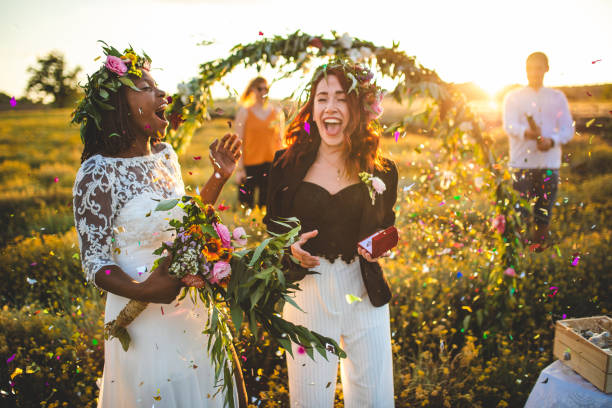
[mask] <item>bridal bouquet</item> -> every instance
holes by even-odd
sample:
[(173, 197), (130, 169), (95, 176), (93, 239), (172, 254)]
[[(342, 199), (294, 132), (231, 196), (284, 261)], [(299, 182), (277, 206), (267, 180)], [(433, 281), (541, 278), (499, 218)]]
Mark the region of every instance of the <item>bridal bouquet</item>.
[[(246, 245), (246, 232), (239, 226), (230, 234), (229, 230), (221, 221), (213, 206), (203, 204), (199, 197), (183, 196), (182, 198), (160, 201), (155, 211), (167, 211), (178, 205), (184, 209), (183, 220), (172, 219), (169, 223), (176, 235), (174, 242), (165, 242), (153, 253), (160, 255), (167, 253), (173, 255), (169, 273), (186, 285), (178, 300), (184, 299), (188, 294), (193, 302), (202, 301), (208, 310), (208, 318), (203, 331), (209, 335), (208, 350), (215, 367), (215, 377), (217, 381), (222, 371), (224, 375), (223, 387), (228, 404), (233, 408), (232, 357), (234, 353), (231, 322), (237, 331), (244, 321), (248, 321), (251, 332), (256, 336), (260, 327), (267, 331), (283, 348), (292, 353), (291, 342), (298, 344), (313, 358), (315, 350), (325, 358), (327, 350), (342, 358), (347, 356), (334, 340), (287, 321), (279, 315), (285, 301), (299, 308), (290, 295), (300, 287), (286, 281), (283, 273), (291, 259), (289, 248), (297, 239), (301, 227), (297, 219), (288, 219), (278, 222), (290, 230), (283, 234), (274, 234), (256, 247), (239, 249)], [(114, 321), (105, 324), (105, 338), (117, 337), (126, 351), (131, 343), (127, 327), (147, 306), (146, 302), (130, 300)], [(159, 257), (153, 268), (158, 267)]]

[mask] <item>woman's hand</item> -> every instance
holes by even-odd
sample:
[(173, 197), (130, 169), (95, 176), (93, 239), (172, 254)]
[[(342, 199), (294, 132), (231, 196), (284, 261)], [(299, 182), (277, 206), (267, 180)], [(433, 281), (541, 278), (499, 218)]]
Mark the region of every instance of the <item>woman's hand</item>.
[(392, 251), (388, 251), (376, 258), (372, 258), (369, 252), (360, 247), (358, 247), (358, 251), (359, 255), (360, 255), (369, 262), (377, 262), (380, 258), (389, 257)]
[(182, 282), (178, 279), (176, 279), (169, 275), (168, 269), (172, 261), (172, 256), (169, 255), (162, 260), (145, 281), (141, 283), (143, 294), (143, 300), (152, 303), (161, 303), (168, 304), (172, 302), (178, 295), (182, 286)]
[(213, 166), (215, 173), (219, 175), (222, 179), (227, 180), (235, 170), (236, 164), (240, 158), (242, 153), (240, 149), (242, 142), (236, 134), (230, 134), (228, 133), (223, 136), (220, 142), (217, 138), (210, 146), (210, 150), (209, 157)]
[(313, 268), (319, 265), (319, 261), (318, 257), (313, 256), (308, 252), (302, 249), (301, 246), (305, 243), (311, 238), (315, 237), (318, 233), (318, 230), (314, 230), (309, 232), (308, 232), (301, 235), (298, 241), (291, 245), (291, 252), (294, 257), (298, 260), (301, 266), (308, 269)]

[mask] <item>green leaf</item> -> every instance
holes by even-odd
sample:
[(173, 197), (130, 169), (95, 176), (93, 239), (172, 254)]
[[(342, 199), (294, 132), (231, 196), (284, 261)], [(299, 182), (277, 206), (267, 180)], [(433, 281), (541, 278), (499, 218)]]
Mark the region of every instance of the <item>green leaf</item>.
[(108, 99), (109, 95), (108, 91), (105, 91), (107, 90), (101, 88), (99, 91), (99, 95), (105, 100)]
[(292, 349), (290, 340), (286, 338), (282, 338), (280, 337), (276, 339), (279, 344), (293, 357)]
[(251, 309), (253, 309), (257, 304), (257, 303), (263, 294), (264, 293), (265, 285), (261, 284), (260, 284), (254, 292), (250, 295)]
[(302, 312), (306, 313), (297, 305), (297, 304), (292, 298), (291, 296), (286, 295), (282, 297), (286, 300), (284, 301), (286, 301)]
[(234, 303), (233, 302), (230, 306), (231, 319), (237, 332), (240, 332), (240, 328), (242, 323), (243, 317), (243, 311), (238, 304)]
[(251, 267), (255, 265), (261, 255), (261, 254), (268, 244), (272, 239), (273, 238), (267, 238), (257, 247), (250, 262), (248, 266)]
[(174, 198), (176, 199), (170, 199), (161, 201), (157, 206), (156, 205), (155, 211), (166, 211), (170, 210), (176, 206), (179, 201), (179, 199)]
[(125, 85), (138, 92), (140, 92), (140, 89), (136, 87), (132, 80), (127, 77), (123, 76), (124, 77), (119, 77), (119, 81), (124, 85)]

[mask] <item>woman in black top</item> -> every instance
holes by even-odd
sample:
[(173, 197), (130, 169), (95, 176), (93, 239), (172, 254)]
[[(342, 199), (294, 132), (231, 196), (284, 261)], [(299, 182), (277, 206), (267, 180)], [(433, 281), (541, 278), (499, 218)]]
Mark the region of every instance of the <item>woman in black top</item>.
[[(277, 152), (270, 174), (267, 211), (264, 221), (271, 232), (282, 232), (282, 227), (273, 221), (278, 218), (294, 216), (301, 220), (303, 234), (290, 250), (300, 264), (291, 268), (288, 278), (299, 281), (302, 290), (296, 293), (295, 300), (303, 312), (290, 305), (285, 306), (283, 314), (288, 320), (338, 340), (348, 356), (340, 365), (346, 407), (391, 407), (394, 403), (388, 302), (391, 296), (390, 288), (377, 261), (356, 245), (359, 241), (380, 230), (393, 225), (398, 176), (393, 162), (380, 156), (379, 137), (374, 121), (381, 113), (382, 93), (373, 81), (371, 72), (358, 65), (340, 62), (319, 67), (313, 76), (308, 100), (291, 124), (285, 138), (288, 149)], [(327, 361), (321, 358), (311, 361), (303, 348), (294, 346), (288, 361), (291, 407), (333, 407), (338, 361), (331, 353)], [(360, 172), (362, 177), (376, 180), (368, 185), (360, 180)]]

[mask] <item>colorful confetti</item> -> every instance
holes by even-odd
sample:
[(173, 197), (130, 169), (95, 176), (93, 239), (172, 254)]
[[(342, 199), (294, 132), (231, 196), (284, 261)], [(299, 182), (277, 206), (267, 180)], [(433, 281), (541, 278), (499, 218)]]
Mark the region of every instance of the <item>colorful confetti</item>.
[(361, 302), (362, 300), (361, 298), (351, 294), (346, 294), (345, 297), (348, 304), (351, 304), (355, 302)]
[(603, 60), (599, 59), (598, 59), (593, 61), (590, 63), (594, 64)]
[(12, 97), (10, 100), (10, 106), (12, 107), (16, 107), (17, 103), (17, 102), (15, 98), (16, 97)]
[(16, 357), (16, 354), (14, 354), (5, 361), (8, 363), (9, 363), (13, 361)]
[(573, 260), (571, 264), (573, 266), (577, 266), (580, 258), (579, 256), (576, 256)]
[(310, 124), (308, 122), (304, 122), (304, 129), (306, 133), (310, 135)]

